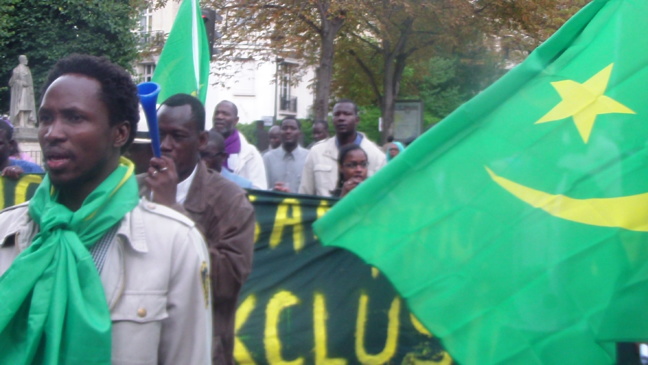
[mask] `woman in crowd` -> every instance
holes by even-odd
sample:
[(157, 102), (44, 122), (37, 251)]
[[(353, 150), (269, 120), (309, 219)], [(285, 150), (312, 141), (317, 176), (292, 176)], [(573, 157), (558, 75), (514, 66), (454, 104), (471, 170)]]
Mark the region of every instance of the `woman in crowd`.
[(391, 142), (386, 145), (386, 159), (388, 163), (390, 161), (400, 153), (404, 151), (405, 148), (401, 142), (396, 141), (392, 142)]
[(340, 150), (338, 157), (338, 167), (339, 175), (337, 187), (332, 193), (334, 197), (343, 197), (356, 187), (367, 178), (368, 170), (368, 158), (366, 153), (360, 146), (353, 144), (342, 147)]

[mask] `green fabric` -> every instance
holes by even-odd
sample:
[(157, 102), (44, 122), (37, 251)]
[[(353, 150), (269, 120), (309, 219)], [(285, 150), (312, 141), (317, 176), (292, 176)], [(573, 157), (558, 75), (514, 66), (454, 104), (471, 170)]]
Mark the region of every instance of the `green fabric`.
[(208, 42), (204, 23), (198, 0), (184, 0), (180, 6), (172, 28), (161, 54), (153, 76), (152, 81), (161, 85), (161, 91), (157, 99), (163, 101), (174, 94), (183, 93), (193, 95), (204, 103), (206, 98), (210, 63)]
[(423, 324), (440, 338), (453, 357), (462, 364), (610, 364), (615, 362), (614, 341), (648, 341), (648, 316), (645, 312), (648, 299), (648, 149), (648, 39), (645, 35), (648, 0), (594, 0), (521, 64), (428, 132), (375, 175), (345, 197), (315, 225), (316, 233), (325, 244), (347, 248), (381, 270), (391, 281)]
[(74, 213), (56, 201), (57, 195), (47, 175), (29, 203), (29, 214), (41, 229), (33, 239), (31, 245), (24, 250), (0, 279), (0, 364), (111, 364), (111, 323), (109, 311), (100, 278), (88, 248), (99, 240), (108, 229), (118, 223), (138, 202), (138, 189), (131, 162), (130, 166), (121, 165), (88, 196), (81, 207)]

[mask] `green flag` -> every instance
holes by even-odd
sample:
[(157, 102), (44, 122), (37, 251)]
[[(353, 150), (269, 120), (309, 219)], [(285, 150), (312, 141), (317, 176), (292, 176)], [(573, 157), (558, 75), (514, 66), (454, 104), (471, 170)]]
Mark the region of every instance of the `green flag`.
[(594, 0), (524, 62), (420, 138), (382, 170), (342, 200), (314, 226), (323, 243), (347, 248), (381, 270), (392, 282), (424, 325), (440, 338), (453, 357), (462, 364), (612, 364), (615, 360), (615, 341), (648, 341), (648, 205), (648, 37), (644, 37), (648, 0)]
[(155, 70), (152, 81), (161, 84), (161, 91), (158, 97), (160, 102), (175, 94), (182, 93), (193, 95), (204, 103), (207, 91), (210, 63), (208, 42), (204, 23), (202, 19), (199, 0), (183, 0)]

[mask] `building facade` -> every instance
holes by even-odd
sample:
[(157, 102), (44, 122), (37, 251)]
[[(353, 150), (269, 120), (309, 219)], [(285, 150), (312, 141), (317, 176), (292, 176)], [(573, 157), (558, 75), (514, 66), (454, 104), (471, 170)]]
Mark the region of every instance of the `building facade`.
[[(314, 77), (314, 70), (309, 67), (305, 70), (299, 60), (279, 58), (271, 61), (257, 59), (252, 52), (247, 59), (220, 60), (212, 62), (209, 84), (205, 105), (207, 117), (207, 126), (211, 126), (211, 117), (217, 103), (222, 100), (230, 100), (238, 106), (240, 123), (251, 123), (261, 119), (268, 125), (289, 116), (300, 118), (308, 118), (312, 109), (313, 91), (307, 86)], [(165, 36), (170, 32), (181, 2), (168, 1), (165, 7), (155, 10), (147, 10), (143, 12), (140, 20), (141, 58), (135, 68), (137, 82), (150, 81), (161, 52)], [(298, 83), (294, 78), (298, 72), (302, 74)], [(221, 75), (217, 81), (214, 73)]]

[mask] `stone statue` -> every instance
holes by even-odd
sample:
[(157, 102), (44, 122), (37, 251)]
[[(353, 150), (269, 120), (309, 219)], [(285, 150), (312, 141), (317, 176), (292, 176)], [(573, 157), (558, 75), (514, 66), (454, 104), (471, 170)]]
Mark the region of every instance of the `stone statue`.
[(19, 55), (19, 65), (15, 68), (9, 81), (9, 85), (11, 88), (10, 111), (10, 120), (14, 126), (27, 127), (35, 127), (36, 123), (34, 93), (32, 77), (28, 65), (28, 58), (24, 55)]

